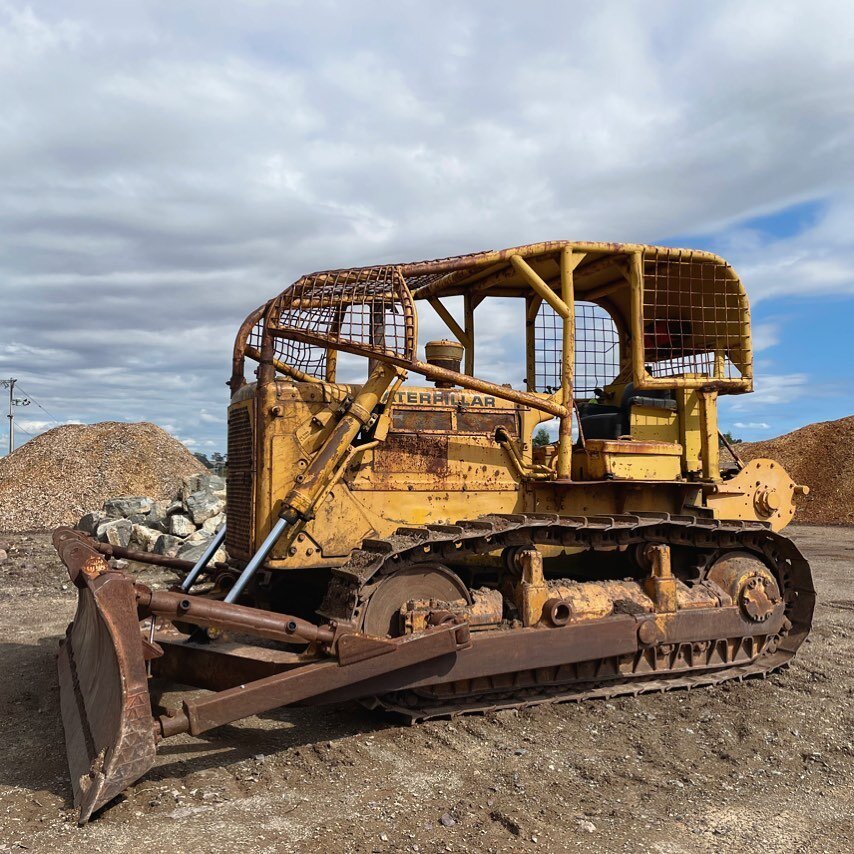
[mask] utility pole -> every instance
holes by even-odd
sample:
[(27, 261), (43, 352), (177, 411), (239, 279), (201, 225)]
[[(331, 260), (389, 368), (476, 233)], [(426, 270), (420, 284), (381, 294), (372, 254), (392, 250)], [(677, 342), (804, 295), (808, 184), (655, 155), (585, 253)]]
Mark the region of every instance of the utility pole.
[(9, 418), (9, 455), (14, 451), (14, 406), (26, 406), (30, 403), (29, 399), (23, 398), (15, 398), (14, 393), (14, 387), (17, 382), (17, 378), (11, 378), (7, 380), (0, 380), (0, 386), (9, 389), (8, 420)]

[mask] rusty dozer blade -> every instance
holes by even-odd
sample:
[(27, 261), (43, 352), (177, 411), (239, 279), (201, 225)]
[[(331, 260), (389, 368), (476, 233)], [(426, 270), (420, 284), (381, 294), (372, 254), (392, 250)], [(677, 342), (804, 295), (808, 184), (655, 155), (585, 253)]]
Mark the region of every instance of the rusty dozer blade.
[[(62, 716), (71, 778), (80, 824), (154, 766), (156, 745), (161, 739), (186, 732), (193, 735), (241, 718), (316, 697), (434, 659), (443, 659), (471, 646), (467, 622), (451, 621), (416, 634), (393, 639), (373, 638), (337, 624), (317, 625), (293, 616), (209, 599), (175, 591), (154, 591), (109, 566), (95, 543), (79, 531), (62, 527), (55, 532), (53, 542), (78, 591), (77, 613), (62, 642), (58, 658)], [(154, 718), (148, 688), (147, 660), (163, 656), (164, 648), (143, 638), (139, 618), (158, 618), (239, 632), (288, 643), (316, 644), (321, 657), (268, 677), (241, 680), (238, 690), (223, 690), (197, 700), (185, 697), (182, 709)]]
[(110, 569), (106, 561), (79, 532), (61, 527), (54, 533), (53, 542), (78, 591), (77, 611), (60, 646), (58, 661), (61, 710), (75, 807), (79, 808), (79, 824), (85, 824), (95, 810), (104, 805), (151, 768), (155, 760), (155, 736), (148, 689), (144, 649), (140, 632), (135, 589), (132, 579)]

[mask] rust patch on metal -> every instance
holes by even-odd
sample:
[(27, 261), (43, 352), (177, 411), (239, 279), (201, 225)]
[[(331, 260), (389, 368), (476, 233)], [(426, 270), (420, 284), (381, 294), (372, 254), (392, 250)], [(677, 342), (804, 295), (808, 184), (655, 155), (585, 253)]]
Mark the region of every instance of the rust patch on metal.
[(375, 452), (374, 467), (378, 472), (395, 473), (423, 473), (445, 478), (449, 473), (448, 456), (449, 437), (441, 435), (427, 435), (396, 433), (389, 433), (388, 438)]

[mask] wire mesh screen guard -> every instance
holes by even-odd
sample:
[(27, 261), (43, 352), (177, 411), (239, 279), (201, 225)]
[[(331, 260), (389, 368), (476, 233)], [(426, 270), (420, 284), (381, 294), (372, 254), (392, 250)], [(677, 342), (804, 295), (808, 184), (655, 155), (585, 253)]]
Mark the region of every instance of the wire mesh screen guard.
[[(573, 393), (577, 399), (588, 399), (593, 396), (594, 389), (608, 384), (616, 378), (620, 370), (620, 344), (618, 330), (609, 313), (602, 307), (594, 303), (580, 301), (575, 303), (575, 368), (573, 380)], [(562, 320), (545, 301), (541, 305), (535, 320), (535, 388), (537, 392), (552, 393), (560, 388), (562, 377)]]
[(681, 256), (645, 254), (643, 258), (643, 306), (644, 362), (650, 375), (657, 378), (669, 378), (697, 374), (720, 380), (739, 380), (743, 375), (737, 364), (745, 364), (744, 324), (745, 298), (729, 266), (723, 263), (698, 258), (687, 253)]
[(259, 319), (250, 330), (247, 336), (246, 343), (247, 348), (253, 348), (258, 351), (261, 349), (262, 343), (264, 324), (264, 314), (262, 313)]
[[(238, 334), (238, 339), (235, 346), (235, 355), (240, 361), (234, 365), (237, 369), (242, 365), (242, 376), (245, 382), (253, 381), (254, 368), (247, 364), (246, 357), (256, 362), (262, 346), (264, 323), (264, 317), (269, 306), (269, 303), (258, 309), (249, 316)], [(244, 333), (245, 326), (252, 320), (253, 314), (256, 319), (245, 332), (245, 339), (241, 342), (239, 336)]]
[(317, 273), (301, 278), (275, 300), (265, 319), (269, 329), (280, 334), (274, 337), (275, 358), (311, 376), (324, 379), (327, 360), (327, 348), (348, 348), (365, 355), (389, 355), (409, 361), (414, 358), (416, 341), (415, 313), (411, 295), (397, 266), (375, 267)]

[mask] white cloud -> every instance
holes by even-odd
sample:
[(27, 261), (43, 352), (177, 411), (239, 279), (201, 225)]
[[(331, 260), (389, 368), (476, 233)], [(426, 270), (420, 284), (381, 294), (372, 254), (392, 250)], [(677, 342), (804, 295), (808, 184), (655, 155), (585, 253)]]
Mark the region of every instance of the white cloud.
[[(222, 447), (231, 340), (243, 316), (305, 271), (380, 260), (431, 257), (554, 237), (644, 241), (678, 234), (721, 233), (755, 301), (785, 293), (854, 293), (854, 53), (854, 7), (817, 0), (806, 16), (781, 3), (653, 4), (510, 3), (436, 4), (336, 3), (114, 3), (80, 0), (33, 5), (0, 0), (0, 96), (4, 105), (0, 152), (3, 158), (0, 263), (5, 298), (0, 323), (0, 375), (20, 375), (48, 408), (64, 419), (148, 419), (167, 423), (179, 434)], [(518, 385), (518, 329), (505, 308), (479, 318), (479, 372)], [(809, 199), (822, 200), (821, 214), (804, 234), (776, 241), (732, 226), (742, 220)], [(786, 404), (808, 381), (802, 373), (761, 382), (747, 409)], [(777, 329), (768, 323), (754, 330), (758, 351), (777, 343)], [(427, 316), (422, 324), (422, 343), (442, 326)]]
[(752, 325), (752, 342), (754, 353), (760, 352), (774, 346), (780, 342), (780, 331), (778, 323), (766, 322)]
[(842, 216), (854, 227), (854, 188), (843, 183), (838, 194), (828, 196), (828, 206), (816, 224), (792, 237), (781, 240), (761, 241), (750, 247), (733, 247), (730, 259), (749, 288), (752, 303), (756, 304), (759, 300), (787, 294), (812, 297), (825, 294), (854, 294), (854, 251), (849, 238), (836, 232), (832, 221)]
[(759, 409), (781, 405), (790, 406), (813, 392), (809, 376), (805, 373), (778, 374), (762, 373), (755, 379), (755, 386), (753, 394), (730, 396), (721, 398), (721, 404), (730, 412), (754, 412)]
[(15, 430), (21, 429), (30, 433), (39, 433), (57, 426), (82, 424), (77, 420), (66, 420), (61, 422), (57, 422), (52, 420), (27, 418), (16, 416), (14, 420), (14, 424)]
[(814, 419), (815, 412), (806, 404), (809, 399), (815, 399), (827, 393), (827, 389), (820, 387), (804, 372), (781, 374), (763, 371), (758, 371), (753, 394), (718, 397), (720, 430), (733, 429), (744, 432), (743, 437), (752, 441), (776, 435), (798, 427)]
[(733, 426), (740, 429), (759, 430), (765, 430), (769, 429), (771, 425), (765, 422), (734, 422)]

